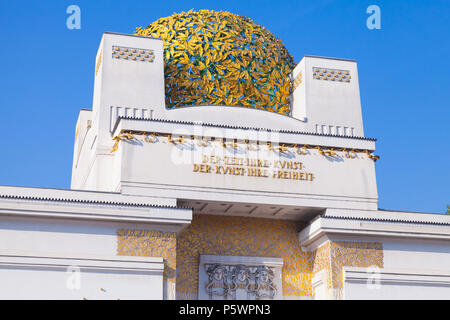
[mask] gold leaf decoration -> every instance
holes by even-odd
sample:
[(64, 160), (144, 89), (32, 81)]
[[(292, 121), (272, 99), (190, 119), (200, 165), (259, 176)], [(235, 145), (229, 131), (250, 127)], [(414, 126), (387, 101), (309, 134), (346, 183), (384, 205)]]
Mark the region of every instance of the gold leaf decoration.
[(266, 110), (286, 115), (290, 114), (289, 98), (292, 86), (289, 76), (295, 65), (293, 59), (280, 40), (266, 29), (248, 18), (227, 12), (206, 10), (176, 13), (171, 16), (160, 19), (144, 28), (140, 27), (136, 29), (136, 35), (161, 38), (164, 44), (166, 106), (172, 108), (195, 105), (219, 105), (240, 106)]

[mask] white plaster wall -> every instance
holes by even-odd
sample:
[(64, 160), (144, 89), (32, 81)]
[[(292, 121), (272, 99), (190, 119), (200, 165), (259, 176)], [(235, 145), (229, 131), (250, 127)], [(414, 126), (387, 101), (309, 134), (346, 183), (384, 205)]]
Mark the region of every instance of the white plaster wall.
[(307, 114), (308, 116), (306, 101), (306, 82), (305, 75), (306, 77), (305, 68), (305, 59), (302, 59), (299, 63), (294, 69), (292, 75), (294, 80), (301, 72), (301, 82), (294, 91), (291, 96), (291, 112), (293, 117), (298, 119), (302, 119), (305, 123), (304, 129), (310, 131), (311, 131), (311, 124), (308, 123), (308, 119)]
[(245, 107), (231, 106), (192, 106), (169, 109), (166, 112), (164, 118), (180, 121), (198, 122), (202, 123), (251, 128), (263, 128), (275, 130), (307, 131), (307, 128), (302, 118), (299, 119), (264, 110), (254, 109)]
[(9, 253), (32, 252), (38, 254), (54, 253), (55, 254), (84, 254), (107, 255), (115, 255), (117, 252), (117, 229), (121, 225), (110, 223), (83, 222), (63, 219), (58, 220), (2, 217), (0, 221), (0, 252), (5, 253)]
[(426, 300), (435, 300), (443, 299), (448, 300), (450, 297), (450, 270), (435, 271), (428, 269), (412, 269), (384, 268), (377, 271), (366, 268), (348, 267), (344, 267), (344, 283), (343, 298), (350, 300), (356, 299), (361, 300), (369, 299), (372, 300), (395, 300), (399, 299), (404, 300), (413, 300), (417, 299)]
[(365, 283), (350, 283), (352, 284), (345, 283), (344, 299), (349, 300), (439, 300), (443, 299), (446, 300), (450, 299), (450, 288), (448, 285), (444, 286), (440, 285), (428, 285), (406, 284), (382, 284), (379, 289), (368, 289)]
[[(0, 205), (0, 299), (154, 299), (171, 298), (163, 284), (164, 263), (162, 257), (117, 256), (118, 229), (152, 230), (166, 232), (177, 232), (192, 220), (192, 210), (176, 209), (150, 206), (151, 199), (142, 197), (124, 196), (120, 194), (65, 190), (10, 187), (0, 187), (1, 200)], [(81, 287), (74, 290), (67, 289), (66, 281), (72, 274), (67, 269), (72, 266), (81, 269)], [(161, 204), (174, 205), (174, 200), (168, 202), (164, 200)]]
[[(117, 256), (117, 232), (118, 228), (146, 230), (174, 231), (172, 226), (159, 225), (149, 228), (143, 224), (63, 219), (2, 216), (0, 220), (0, 299), (160, 299), (165, 298), (163, 287), (163, 258), (147, 258), (151, 260), (159, 260), (157, 268), (153, 267), (148, 270), (129, 270), (128, 266), (122, 266), (122, 262), (113, 261), (101, 266), (101, 269), (81, 267), (81, 288), (76, 290), (68, 290), (65, 283), (70, 275), (67, 271), (69, 266), (79, 266), (79, 261), (72, 262), (65, 257), (80, 256), (85, 258), (84, 262), (96, 263), (100, 260), (131, 260), (137, 257)], [(37, 257), (38, 262), (27, 263), (28, 257)], [(56, 262), (47, 265), (48, 256), (53, 257)], [(4, 259), (16, 259), (5, 264)], [(104, 287), (106, 291), (99, 289)]]
[[(77, 126), (79, 129), (79, 133), (75, 143), (74, 150), (72, 171), (71, 188), (74, 189), (81, 189), (88, 183), (87, 180), (92, 171), (92, 166), (95, 159), (95, 149), (92, 148), (96, 138), (96, 132), (92, 131), (92, 127), (88, 128), (88, 121), (92, 121), (92, 111), (84, 111), (82, 110), (79, 115)], [(91, 187), (93, 189), (93, 182)]]
[(410, 268), (436, 270), (445, 270), (450, 272), (450, 241), (444, 241), (422, 240), (421, 241), (415, 240), (409, 241), (388, 239), (390, 240), (383, 241), (384, 263), (384, 268)]
[(312, 279), (312, 286), (314, 290), (314, 299), (317, 300), (325, 300), (330, 299), (329, 293), (329, 289), (327, 287), (327, 277), (326, 270), (321, 270), (314, 275)]
[(134, 259), (126, 257), (122, 259), (100, 260), (92, 258), (86, 259), (62, 258), (22, 256), (8, 256), (0, 255), (0, 299), (23, 299), (27, 300), (38, 299), (93, 299), (97, 300), (106, 299), (163, 299), (163, 263), (162, 258), (146, 258)]

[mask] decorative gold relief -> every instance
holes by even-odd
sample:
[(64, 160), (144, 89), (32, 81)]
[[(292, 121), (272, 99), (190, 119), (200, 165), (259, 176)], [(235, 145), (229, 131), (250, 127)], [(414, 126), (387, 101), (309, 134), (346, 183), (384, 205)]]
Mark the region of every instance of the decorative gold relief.
[(337, 155), (335, 151), (334, 152), (334, 148), (329, 148), (331, 149), (328, 149), (324, 151), (325, 155), (330, 156), (335, 156)]
[(350, 242), (340, 241), (336, 242), (328, 241), (317, 249), (314, 254), (313, 272), (314, 274), (324, 269), (326, 270), (327, 282), (327, 288), (339, 289), (343, 289), (343, 266), (362, 267), (367, 267), (376, 266), (383, 269), (383, 248), (382, 243), (372, 242)]
[(293, 82), (292, 91), (294, 91), (302, 82), (302, 72), (300, 71), (295, 78)]
[(289, 76), (295, 65), (293, 59), (280, 40), (263, 27), (248, 18), (227, 12), (205, 10), (195, 11), (191, 10), (160, 19), (146, 27), (139, 27), (136, 31), (136, 35), (161, 38), (164, 43), (166, 106), (171, 107), (179, 107), (193, 105), (216, 105), (241, 106), (258, 109), (262, 109), (288, 115), (290, 111), (289, 99), (291, 88)]
[(77, 123), (75, 135), (75, 141), (77, 141), (79, 131), (79, 127)]
[(102, 50), (99, 55), (99, 57), (96, 64), (95, 72), (95, 76), (97, 76), (102, 60)]
[(344, 153), (346, 158), (350, 158), (351, 159), (356, 158), (356, 153), (354, 149), (348, 150), (345, 148), (342, 150)]
[(178, 235), (177, 244), (177, 297), (191, 297), (196, 295), (198, 288), (198, 267), (201, 254), (271, 257), (278, 257), (283, 258), (282, 278), (283, 294), (287, 296), (314, 296), (311, 284), (312, 253), (302, 251), (299, 244), (297, 232), (301, 226), (290, 221), (255, 218), (222, 216), (204, 215), (194, 215), (191, 225)]
[(219, 146), (226, 148), (238, 149), (240, 144), (248, 150), (258, 150), (260, 146), (267, 146), (267, 149), (271, 151), (282, 153), (293, 151), (300, 155), (309, 155), (313, 154), (309, 150), (315, 149), (321, 155), (331, 157), (342, 157), (336, 152), (344, 152), (343, 157), (352, 159), (357, 158), (357, 153), (365, 153), (370, 160), (377, 161), (380, 157), (380, 156), (372, 154), (372, 151), (357, 149), (353, 149), (325, 147), (314, 145), (305, 145), (301, 146), (297, 144), (293, 143), (288, 144), (284, 143), (277, 145), (269, 141), (251, 141), (245, 140), (239, 143), (236, 139), (228, 142), (222, 138), (210, 138), (194, 136), (180, 136), (174, 137), (170, 134), (161, 134), (153, 132), (125, 131), (112, 139), (115, 141), (111, 153), (117, 151), (119, 142), (123, 140), (128, 141), (135, 140), (139, 140), (137, 136), (143, 136), (143, 141), (150, 143), (153, 143), (161, 141), (155, 137), (167, 137), (167, 142), (173, 144), (191, 144), (193, 148), (195, 145), (203, 147), (207, 146), (210, 141), (219, 141)]
[(308, 154), (308, 146), (306, 145), (302, 146), (303, 147), (299, 146), (296, 146), (296, 150), (297, 154), (301, 155), (305, 155)]
[(201, 139), (198, 137), (194, 137), (194, 141), (195, 140), (197, 141), (197, 145), (202, 147), (206, 147), (209, 143), (207, 138), (203, 137), (201, 137)]
[(238, 149), (239, 146), (236, 140), (231, 141), (227, 142), (226, 141), (222, 139), (222, 143), (221, 143), (224, 148), (225, 148), (236, 149), (234, 150)]
[(331, 242), (330, 250), (332, 265), (332, 288), (343, 288), (343, 266), (364, 267), (376, 266), (383, 269), (383, 250), (382, 243), (370, 242), (340, 242)]
[(326, 80), (342, 82), (342, 81), (346, 82), (350, 82), (351, 77), (349, 71), (345, 70), (331, 69), (328, 68), (319, 70), (319, 68), (314, 67), (312, 68), (313, 72), (313, 78), (315, 79), (322, 80)]
[(185, 140), (184, 136), (179, 136), (174, 138), (173, 139), (171, 134), (170, 133), (167, 137), (167, 141), (170, 143), (175, 144), (181, 144), (185, 142)]
[(332, 282), (331, 273), (331, 267), (332, 261), (331, 263), (330, 245), (330, 241), (327, 241), (327, 242), (318, 248), (313, 254), (313, 265), (312, 270), (313, 274), (315, 274), (322, 270), (325, 270), (327, 286), (327, 288), (331, 288), (332, 285), (331, 280)]
[(325, 149), (321, 148), (323, 147), (317, 146), (313, 149), (317, 149), (319, 153), (320, 154), (322, 155), (332, 157), (330, 156), (335, 156), (337, 155), (334, 148)]
[[(126, 60), (130, 59), (134, 61), (152, 62), (154, 58), (154, 54), (153, 50), (147, 49), (140, 49), (123, 47), (117, 46), (113, 46), (112, 49), (112, 57), (115, 59), (122, 59)], [(145, 54), (145, 57), (150, 57), (149, 59), (145, 59), (139, 58), (141, 54)]]
[(251, 151), (255, 151), (259, 150), (259, 148), (258, 141), (254, 141), (250, 142), (251, 141), (246, 140), (245, 145), (246, 145), (246, 149)]
[(375, 163), (379, 158), (380, 160), (380, 156), (372, 154), (372, 152), (370, 152), (367, 150), (365, 150), (365, 152), (368, 158), (372, 159)]
[(280, 153), (286, 153), (288, 150), (289, 149), (287, 145), (285, 144), (281, 144), (274, 146), (270, 143), (270, 144), (268, 143), (269, 150), (274, 151)]
[(325, 270), (327, 289), (343, 289), (343, 266), (364, 267), (376, 266), (383, 269), (383, 248), (382, 243), (370, 242), (327, 241), (314, 252), (305, 252), (301, 250), (298, 238), (298, 231), (303, 226), (291, 221), (241, 217), (202, 215), (194, 215), (191, 225), (177, 235), (172, 232), (165, 232), (149, 230), (137, 230), (121, 229), (117, 230), (117, 254), (123, 256), (137, 256), (160, 257), (164, 258), (164, 276), (169, 281), (176, 281), (177, 298), (195, 297), (198, 290), (198, 271), (200, 254), (270, 257), (278, 257), (283, 259), (282, 278), (283, 296), (315, 296), (311, 283), (312, 276), (321, 270)]
[(119, 142), (122, 140), (125, 140), (130, 141), (135, 139), (133, 134), (131, 133), (124, 132), (113, 138), (113, 139), (115, 142), (113, 147), (111, 151), (110, 152), (112, 153), (116, 151), (117, 151)]
[(117, 255), (126, 256), (135, 256), (162, 257), (164, 260), (164, 276), (170, 281), (175, 281), (176, 273), (176, 234), (172, 232), (165, 232), (149, 230), (137, 230), (119, 229), (117, 232)]
[(145, 139), (145, 142), (151, 143), (155, 143), (157, 140), (156, 134), (154, 133), (153, 133), (149, 135), (148, 134), (144, 134), (145, 136), (144, 141)]

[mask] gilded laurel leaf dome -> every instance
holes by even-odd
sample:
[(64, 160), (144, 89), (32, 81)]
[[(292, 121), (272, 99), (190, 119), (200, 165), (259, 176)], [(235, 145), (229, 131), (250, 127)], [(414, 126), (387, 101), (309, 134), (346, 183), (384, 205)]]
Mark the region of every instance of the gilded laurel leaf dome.
[(227, 12), (206, 10), (194, 11), (190, 10), (157, 20), (145, 28), (141, 27), (136, 30), (137, 35), (162, 38), (164, 45), (166, 105), (170, 108), (197, 105), (217, 105), (240, 106), (267, 110), (283, 114), (290, 114), (289, 96), (291, 89), (290, 74), (294, 66), (294, 61), (280, 40), (266, 29), (248, 18)]

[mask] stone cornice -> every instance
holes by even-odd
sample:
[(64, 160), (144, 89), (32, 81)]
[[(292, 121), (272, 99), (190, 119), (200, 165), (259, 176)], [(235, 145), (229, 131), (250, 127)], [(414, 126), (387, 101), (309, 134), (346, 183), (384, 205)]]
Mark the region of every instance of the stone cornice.
[[(227, 125), (223, 125), (208, 123), (202, 123), (201, 125), (207, 127), (214, 127), (228, 129), (246, 130), (261, 131), (276, 132), (289, 134), (304, 135), (341, 138), (371, 141), (375, 142), (377, 138), (371, 138), (355, 136), (343, 136), (330, 134), (326, 134), (311, 132), (302, 131), (284, 130), (276, 130), (268, 128), (256, 127), (235, 126)], [(183, 125), (200, 125), (191, 121), (186, 121), (167, 119), (152, 119), (137, 117), (119, 116), (114, 124), (112, 132), (117, 132), (117, 129), (121, 120), (134, 120), (139, 121), (154, 122)]]
[[(180, 227), (188, 226), (192, 219), (192, 209), (175, 207), (175, 206), (152, 204), (144, 204), (145, 200), (150, 200), (150, 197), (130, 197), (133, 202), (120, 202), (121, 199), (125, 199), (128, 197), (121, 195), (115, 195), (118, 201), (112, 201), (108, 198), (102, 200), (102, 193), (83, 193), (67, 190), (66, 194), (61, 190), (53, 193), (55, 197), (51, 197), (52, 193), (50, 189), (10, 188), (5, 195), (5, 187), (0, 187), (0, 216), (9, 216), (35, 218), (72, 219), (78, 220), (103, 221), (122, 223), (159, 224), (170, 225)], [(88, 198), (93, 194), (98, 196), (98, 200)], [(64, 194), (69, 197), (61, 198), (59, 193)], [(139, 198), (141, 202), (132, 203)]]
[(325, 135), (306, 132), (282, 131), (272, 130), (260, 128), (245, 128), (214, 125), (207, 125), (202, 123), (149, 119), (127, 118), (119, 117), (112, 132), (113, 137), (125, 132), (145, 133), (174, 134), (218, 139), (251, 140), (255, 140), (261, 142), (269, 142), (277, 144), (296, 145), (320, 146), (328, 148), (348, 149), (352, 149), (361, 151), (366, 150), (372, 152), (375, 150), (375, 139), (347, 136)]
[[(377, 270), (378, 274), (377, 281), (384, 283), (396, 284), (401, 285), (401, 284), (414, 285), (450, 285), (450, 272), (442, 271), (424, 270), (398, 269), (384, 268)], [(344, 282), (353, 282), (366, 283), (373, 280), (373, 273), (367, 271), (367, 268), (355, 267), (349, 267), (345, 266), (343, 269), (344, 278)]]
[(65, 271), (72, 266), (76, 266), (83, 271), (97, 271), (119, 273), (153, 273), (162, 274), (164, 269), (163, 258), (159, 257), (129, 257), (127, 256), (95, 257), (84, 255), (72, 256), (50, 255), (48, 254), (41, 256), (26, 254), (17, 253), (13, 254), (0, 254), (0, 268), (40, 269), (55, 270), (61, 270)]
[[(378, 241), (380, 237), (390, 237), (410, 239), (426, 239), (450, 241), (450, 225), (443, 223), (433, 223), (429, 221), (431, 217), (427, 220), (421, 214), (422, 221), (420, 220), (402, 219), (402, 213), (392, 213), (386, 216), (386, 220), (382, 220), (383, 213), (379, 213), (380, 219), (377, 219), (370, 215), (377, 215), (377, 211), (373, 212), (365, 212), (361, 211), (357, 214), (344, 216), (344, 214), (353, 210), (341, 210), (342, 214), (338, 216), (338, 210), (334, 210), (334, 215), (329, 214), (328, 209), (325, 214), (311, 222), (308, 226), (299, 232), (299, 240), (303, 249), (307, 251), (313, 251), (319, 246), (324, 238), (335, 235), (346, 236), (360, 236), (373, 238)], [(420, 214), (405, 213), (409, 215), (420, 215)], [(393, 219), (396, 214), (397, 219)]]

